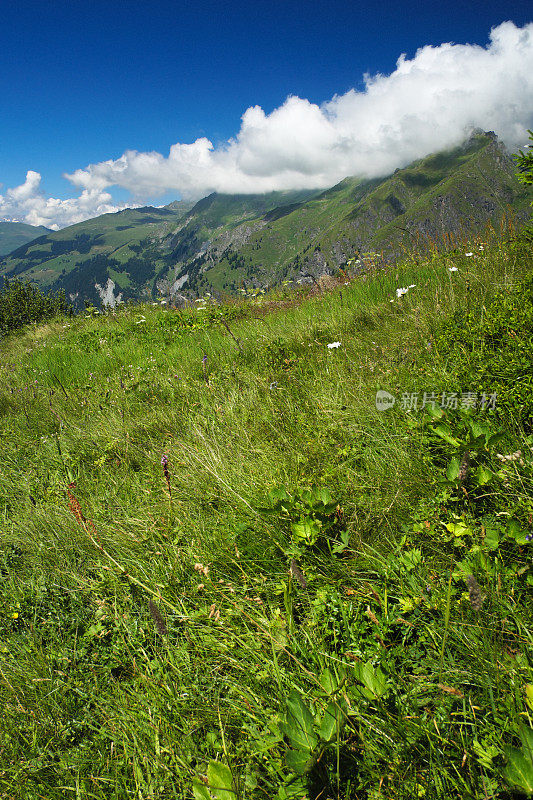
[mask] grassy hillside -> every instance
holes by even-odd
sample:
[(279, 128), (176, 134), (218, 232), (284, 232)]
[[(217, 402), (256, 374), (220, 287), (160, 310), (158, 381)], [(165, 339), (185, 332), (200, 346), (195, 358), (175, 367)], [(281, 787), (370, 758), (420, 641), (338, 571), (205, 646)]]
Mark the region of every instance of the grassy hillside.
[[(87, 299), (100, 300), (93, 284), (98, 283), (104, 287), (109, 277), (113, 280), (119, 290), (134, 285), (139, 293), (155, 269), (152, 254), (155, 242), (168, 233), (169, 225), (175, 224), (191, 205), (174, 203), (168, 208), (153, 208), (129, 209), (113, 214), (107, 214), (40, 237), (12, 252), (0, 265), (0, 272), (10, 278), (19, 277), (35, 282), (41, 287), (52, 290), (63, 289), (74, 301), (77, 294), (83, 294)], [(121, 266), (128, 263), (128, 271), (124, 272)]]
[(42, 226), (34, 226), (23, 223), (4, 222), (0, 221), (0, 256), (5, 255), (16, 249), (41, 236), (48, 234), (50, 230)]
[(220, 305), (205, 301), (182, 313), (146, 305), (32, 326), (0, 344), (0, 504), (1, 679), (0, 792), (7, 798), (140, 798), (198, 800), (437, 798), (517, 800), (527, 792), (532, 776), (533, 661), (532, 612), (533, 438), (532, 421), (533, 267), (530, 247), (489, 233), (422, 261), (417, 254), (401, 264), (308, 288)]

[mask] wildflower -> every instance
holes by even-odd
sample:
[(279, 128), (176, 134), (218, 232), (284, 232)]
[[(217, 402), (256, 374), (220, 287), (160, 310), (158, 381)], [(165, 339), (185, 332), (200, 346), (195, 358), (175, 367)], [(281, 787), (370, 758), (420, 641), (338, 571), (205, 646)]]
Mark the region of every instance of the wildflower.
[(278, 383), (276, 382), (271, 382), (269, 386), (269, 390), (272, 390), (278, 387)]
[(465, 253), (466, 258), (467, 257), (469, 257), (473, 256), (473, 252), (469, 252)]
[(341, 346), (341, 342), (333, 342), (327, 344), (327, 348), (331, 350), (334, 349), (338, 348)]
[(527, 541), (533, 541), (533, 533), (529, 533), (525, 535), (526, 542)]
[(454, 266), (452, 267), (450, 267), (449, 270), (451, 272), (457, 272), (458, 270), (458, 268)]
[(401, 287), (396, 289), (396, 295), (398, 299), (402, 296), (406, 294), (407, 294), (410, 289), (415, 288), (416, 284), (415, 286), (414, 284), (407, 287)]
[(161, 465), (163, 469), (164, 475), (167, 485), (170, 498), (171, 496), (171, 490), (170, 477), (168, 469), (168, 455), (163, 455), (161, 459)]
[(194, 567), (195, 571), (197, 571), (201, 573), (205, 576), (207, 576), (209, 572), (209, 568), (200, 563), (195, 563)]

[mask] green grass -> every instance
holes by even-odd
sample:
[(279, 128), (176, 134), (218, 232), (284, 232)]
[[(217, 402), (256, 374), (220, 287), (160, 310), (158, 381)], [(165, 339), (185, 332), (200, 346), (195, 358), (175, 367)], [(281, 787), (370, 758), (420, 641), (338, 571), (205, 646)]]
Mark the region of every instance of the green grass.
[[(407, 260), (399, 267), (376, 270), (368, 259), (365, 273), (315, 294), (285, 290), (229, 304), (179, 312), (149, 305), (118, 307), (116, 313), (56, 320), (24, 330), (1, 344), (0, 559), (0, 696), (0, 790), (6, 798), (270, 799), (517, 798), (516, 769), (528, 764), (527, 735), (533, 711), (526, 687), (533, 684), (531, 544), (533, 460), (528, 404), (514, 391), (533, 317), (517, 310), (523, 279), (533, 273), (531, 254), (523, 245), (496, 238), (465, 242), (460, 251)], [(504, 401), (495, 412), (429, 414), (401, 409), (402, 393), (492, 391), (497, 382)], [(515, 309), (514, 336), (502, 341), (508, 369), (492, 371), (481, 354)], [(375, 395), (381, 388), (399, 398), (387, 411), (376, 410)], [(485, 598), (480, 609), (466, 585), (473, 574)], [(457, 477), (467, 448), (471, 459), (467, 474)], [(399, 299), (395, 289), (417, 284)], [(168, 457), (169, 494), (162, 456)], [(466, 318), (471, 337), (460, 336)]]

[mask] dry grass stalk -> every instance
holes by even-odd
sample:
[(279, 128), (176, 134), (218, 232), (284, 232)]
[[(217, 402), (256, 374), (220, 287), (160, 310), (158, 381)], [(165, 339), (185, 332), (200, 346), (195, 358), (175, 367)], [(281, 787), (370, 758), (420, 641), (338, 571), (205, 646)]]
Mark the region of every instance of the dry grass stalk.
[(162, 616), (159, 610), (150, 598), (148, 604), (149, 610), (152, 617), (159, 633), (163, 636), (168, 634), (168, 630), (165, 621)]
[(470, 451), (466, 450), (461, 460), (459, 473), (458, 475), (459, 481), (462, 485), (465, 481), (467, 477), (469, 472), (470, 462)]
[(291, 558), (290, 565), (290, 573), (295, 579), (303, 589), (307, 588), (307, 582), (303, 573), (295, 560)]
[(68, 485), (67, 492), (69, 500), (69, 506), (72, 513), (79, 525), (87, 530), (89, 528), (99, 545), (100, 549), (103, 549), (97, 532), (94, 523), (85, 517), (82, 511), (81, 506), (78, 500), (71, 491), (76, 485), (74, 481)]

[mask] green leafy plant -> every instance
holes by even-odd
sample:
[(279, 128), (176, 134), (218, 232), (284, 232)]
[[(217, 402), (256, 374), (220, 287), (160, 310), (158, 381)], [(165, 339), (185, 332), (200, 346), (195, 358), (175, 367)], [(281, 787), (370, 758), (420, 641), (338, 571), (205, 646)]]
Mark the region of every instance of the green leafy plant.
[[(334, 513), (338, 505), (332, 498), (330, 493), (327, 489), (314, 486), (310, 489), (299, 489), (293, 494), (289, 494), (284, 486), (273, 488), (269, 493), (267, 497), (271, 505), (261, 509), (262, 512), (275, 515), (288, 524), (291, 532), (292, 544), (286, 551), (287, 555), (299, 556), (306, 547), (311, 547), (335, 525)], [(336, 552), (340, 552), (344, 542), (337, 546)]]
[(235, 800), (237, 796), (234, 786), (232, 774), (228, 766), (219, 761), (210, 761), (207, 768), (206, 784), (197, 777), (193, 779), (193, 790), (194, 800)]
[(519, 733), (522, 745), (522, 749), (508, 746), (504, 746), (504, 752), (508, 762), (503, 772), (503, 776), (510, 785), (518, 788), (529, 797), (533, 797), (533, 729), (521, 724)]

